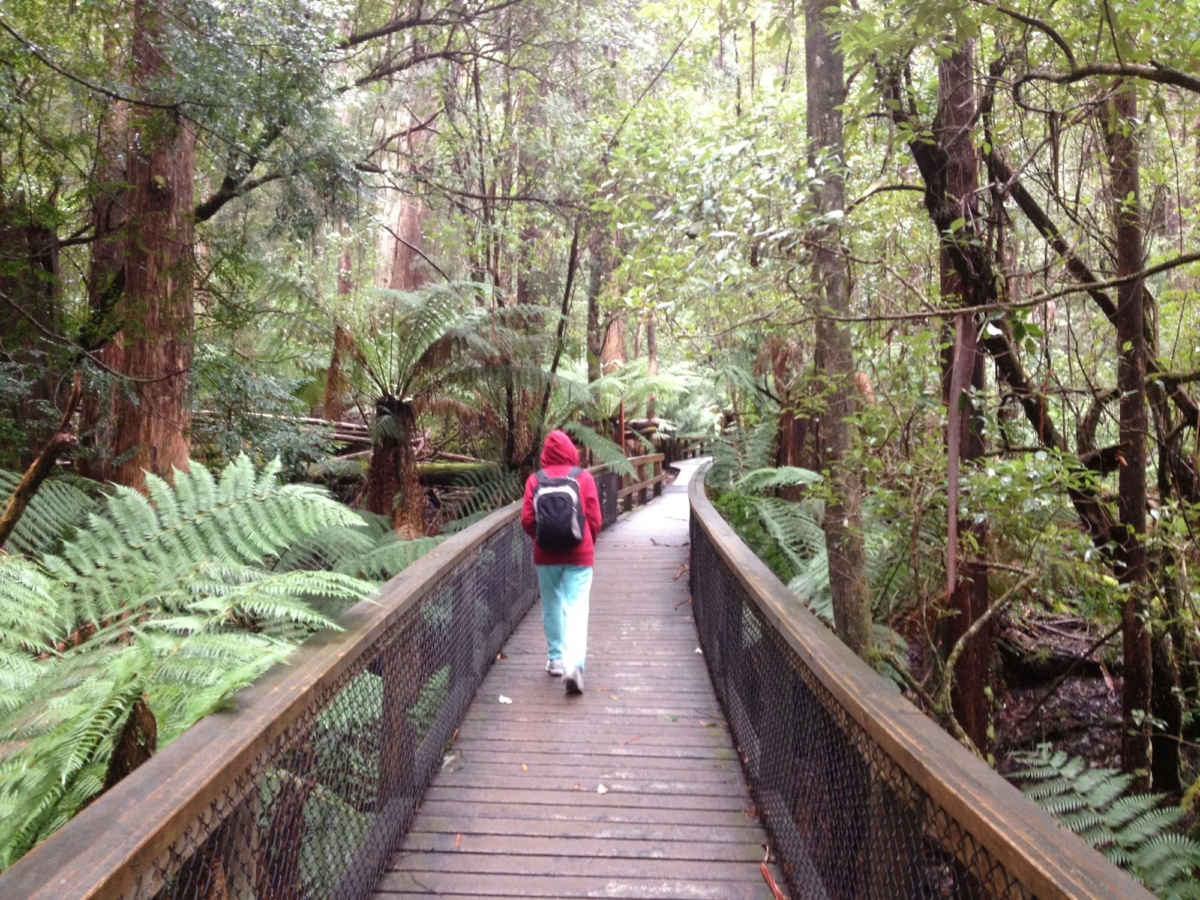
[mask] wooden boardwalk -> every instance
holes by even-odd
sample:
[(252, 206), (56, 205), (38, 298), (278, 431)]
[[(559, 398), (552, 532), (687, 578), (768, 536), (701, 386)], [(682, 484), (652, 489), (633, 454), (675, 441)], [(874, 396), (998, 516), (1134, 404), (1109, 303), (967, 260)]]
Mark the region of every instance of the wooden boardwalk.
[(445, 897), (604, 897), (724, 900), (773, 897), (760, 869), (768, 839), (754, 815), (741, 770), (698, 647), (688, 594), (688, 508), (685, 483), (696, 463), (682, 463), (683, 475), (659, 499), (620, 520), (599, 539), (591, 604), (585, 694), (567, 698), (560, 680), (544, 673), (546, 648), (537, 605), (521, 623), (483, 683), (425, 797), (413, 827), (377, 885), (376, 900), (435, 895)]

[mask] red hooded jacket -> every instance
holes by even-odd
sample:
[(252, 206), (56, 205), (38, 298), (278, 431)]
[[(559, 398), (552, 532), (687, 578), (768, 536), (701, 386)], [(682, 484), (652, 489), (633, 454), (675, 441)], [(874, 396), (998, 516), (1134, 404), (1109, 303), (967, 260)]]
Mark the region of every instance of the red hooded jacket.
[[(534, 544), (534, 564), (539, 565), (571, 565), (592, 566), (594, 562), (594, 543), (602, 528), (602, 517), (596, 485), (590, 473), (585, 468), (578, 476), (580, 495), (587, 524), (582, 541), (574, 548), (564, 551), (548, 551)], [(579, 466), (579, 454), (569, 437), (562, 430), (554, 430), (547, 436), (541, 455), (541, 465), (550, 477), (565, 477), (572, 466)], [(533, 537), (536, 529), (533, 496), (537, 482), (535, 474), (528, 477), (525, 487), (521, 521), (526, 533)]]

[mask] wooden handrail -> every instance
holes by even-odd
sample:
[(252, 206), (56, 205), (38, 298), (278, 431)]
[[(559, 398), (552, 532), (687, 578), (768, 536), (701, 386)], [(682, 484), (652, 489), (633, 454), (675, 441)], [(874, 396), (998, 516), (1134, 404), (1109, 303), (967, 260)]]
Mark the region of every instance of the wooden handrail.
[(706, 498), (702, 469), (688, 486), (693, 524), (699, 527), (751, 601), (842, 709), (917, 786), (1030, 892), (1042, 900), (1119, 900), (1152, 900), (1154, 896), (1057, 822), (987, 765), (955, 741), (850, 650), (811, 613), (799, 607), (790, 591), (732, 530)]
[[(629, 481), (629, 476), (621, 476), (621, 485), (617, 493), (618, 500), (624, 500), (626, 512), (632, 508), (632, 497), (637, 494), (638, 502), (644, 504), (648, 499), (647, 491), (652, 489), (655, 496), (660, 495), (663, 483), (667, 477), (663, 467), (665, 456), (660, 453), (628, 458), (629, 463), (634, 467), (636, 473), (635, 480)], [(653, 471), (648, 478), (645, 473), (648, 468)]]

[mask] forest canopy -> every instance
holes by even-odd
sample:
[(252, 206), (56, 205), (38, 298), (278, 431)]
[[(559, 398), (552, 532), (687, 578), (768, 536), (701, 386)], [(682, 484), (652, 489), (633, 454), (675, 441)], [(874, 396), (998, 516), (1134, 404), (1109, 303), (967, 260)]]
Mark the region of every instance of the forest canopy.
[[(13, 667), (0, 690), (1, 866), (105, 787), (118, 735), (148, 713), (165, 741), (273, 660), (446, 534), (516, 497), (548, 430), (565, 426), (596, 464), (707, 439), (715, 461), (707, 483), (719, 508), (807, 608), (962, 742), (1006, 772), (1042, 743), (1124, 770), (1133, 788), (1166, 794), (1191, 818), (1200, 770), (1200, 630), (1196, 611), (1200, 467), (1200, 240), (1200, 8), (1195, 4), (957, 0), (700, 0), (553, 3), (542, 0), (70, 0), (0, 0), (0, 495), (0, 655)], [(171, 616), (190, 617), (173, 641), (222, 639), (229, 671), (205, 671), (203, 698), (186, 705), (171, 672), (87, 686), (50, 721), (33, 713), (38, 667), (53, 667), (65, 698), (82, 654), (156, 653), (153, 643), (116, 624), (147, 612), (143, 576), (130, 568), (127, 601), (82, 590), (88, 562), (115, 552), (144, 515), (164, 529), (177, 493), (192, 482), (276, 498), (277, 539), (224, 558), (216, 543), (193, 564), (241, 566), (224, 606), (179, 582)], [(54, 768), (56, 734), (101, 708), (107, 732), (70, 773)], [(38, 785), (9, 775), (41, 747)], [(24, 799), (57, 779), (65, 786), (30, 815)], [(286, 575), (276, 603), (253, 592)]]

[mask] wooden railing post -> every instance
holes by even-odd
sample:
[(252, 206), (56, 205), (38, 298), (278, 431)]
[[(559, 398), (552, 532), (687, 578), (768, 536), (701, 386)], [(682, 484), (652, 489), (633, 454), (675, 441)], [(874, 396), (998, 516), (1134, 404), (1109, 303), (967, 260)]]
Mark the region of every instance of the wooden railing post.
[(647, 463), (641, 462), (637, 467), (637, 473), (638, 481), (641, 486), (639, 492), (639, 504), (644, 505), (647, 503), (648, 493), (646, 484), (647, 480), (646, 475)]
[(654, 478), (653, 493), (655, 497), (661, 496), (663, 489), (663, 458), (656, 459), (653, 465), (653, 472)]

